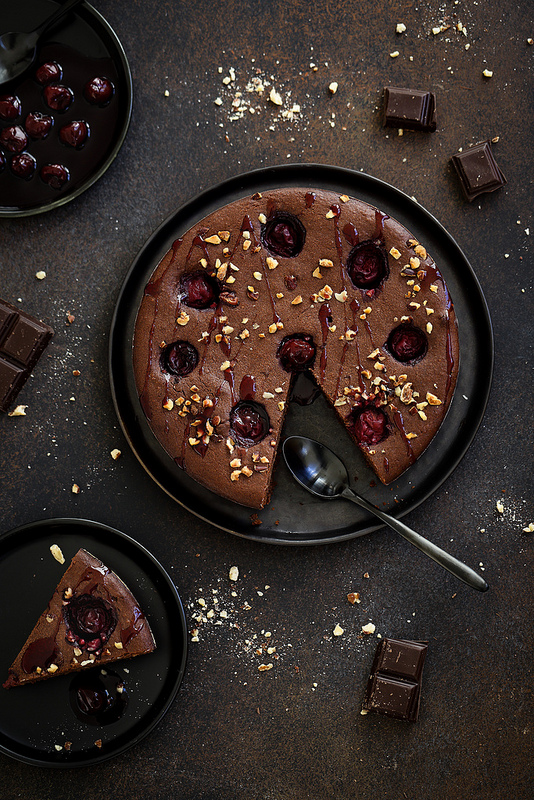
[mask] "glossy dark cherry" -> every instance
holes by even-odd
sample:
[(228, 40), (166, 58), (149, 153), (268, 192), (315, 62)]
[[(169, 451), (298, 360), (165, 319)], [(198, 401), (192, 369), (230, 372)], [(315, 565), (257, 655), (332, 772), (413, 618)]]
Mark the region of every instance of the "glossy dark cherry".
[(28, 138), (22, 127), (18, 125), (14, 125), (3, 129), (0, 133), (0, 144), (12, 153), (20, 153), (25, 149), (28, 143)]
[(261, 239), (264, 246), (268, 251), (274, 255), (291, 258), (296, 256), (302, 251), (304, 244), (306, 235), (306, 231), (300, 220), (289, 212), (278, 211), (273, 213), (262, 228), (261, 235)]
[(85, 143), (89, 135), (89, 127), (84, 120), (73, 120), (61, 128), (59, 132), (59, 138), (63, 144), (76, 148), (81, 148)]
[(53, 119), (51, 116), (43, 114), (39, 112), (32, 112), (27, 115), (24, 127), (29, 136), (33, 139), (43, 139), (47, 137), (53, 125)]
[(83, 594), (74, 597), (68, 602), (63, 611), (66, 625), (66, 636), (68, 642), (75, 643), (89, 652), (100, 652), (116, 626), (117, 620), (114, 610), (101, 599), (87, 594)]
[(179, 377), (183, 377), (189, 374), (194, 370), (198, 363), (199, 357), (197, 349), (189, 342), (182, 340), (178, 340), (166, 346), (161, 353), (160, 361), (162, 369), (166, 372)]
[(411, 323), (403, 323), (393, 329), (388, 338), (386, 347), (396, 360), (402, 363), (413, 363), (419, 361), (426, 355), (428, 348), (428, 341), (425, 332)]
[(40, 171), (40, 176), (43, 182), (55, 189), (61, 189), (68, 181), (70, 177), (70, 174), (67, 168), (59, 164), (47, 164), (42, 167)]
[(115, 90), (113, 84), (107, 77), (95, 77), (87, 83), (84, 88), (84, 95), (87, 101), (95, 105), (105, 105), (112, 99)]
[(107, 668), (104, 670), (94, 669), (84, 671), (75, 676), (71, 682), (69, 689), (69, 694), (71, 707), (76, 717), (86, 724), (95, 725), (106, 725), (117, 721), (122, 715), (127, 705), (128, 698), (124, 686), (122, 678), (115, 672)]
[(375, 445), (381, 442), (388, 436), (389, 432), (388, 418), (384, 410), (373, 405), (365, 405), (352, 411), (349, 418), (349, 426), (352, 433), (357, 442), (366, 445)]
[(182, 276), (180, 283), (180, 296), (183, 303), (191, 308), (202, 309), (212, 308), (216, 306), (218, 302), (220, 291), (217, 281), (202, 270), (199, 270)]
[(352, 282), (355, 287), (365, 290), (375, 289), (389, 276), (389, 270), (386, 251), (380, 243), (372, 240), (368, 240), (360, 243), (353, 247), (349, 254), (347, 261), (347, 271)]
[(285, 337), (281, 342), (277, 352), (277, 355), (284, 370), (288, 372), (301, 372), (313, 366), (316, 352), (316, 348), (311, 335), (303, 333), (298, 333)]
[(0, 119), (8, 121), (16, 119), (20, 115), (22, 107), (20, 100), (16, 95), (4, 95), (6, 94), (0, 96)]
[(45, 62), (38, 67), (35, 74), (36, 79), (40, 84), (44, 86), (53, 82), (57, 82), (61, 80), (63, 73), (62, 67), (57, 62), (51, 61), (53, 62)]
[(263, 440), (268, 433), (270, 428), (270, 422), (268, 414), (263, 406), (253, 401), (242, 401), (232, 408), (230, 415), (230, 436), (240, 445), (247, 447), (257, 444)]
[(63, 112), (69, 108), (74, 98), (74, 94), (70, 88), (61, 84), (54, 83), (45, 86), (44, 91), (43, 90), (45, 101), (52, 110)]
[(18, 177), (28, 180), (33, 176), (36, 168), (36, 160), (29, 152), (24, 152), (12, 157), (10, 165), (12, 172)]

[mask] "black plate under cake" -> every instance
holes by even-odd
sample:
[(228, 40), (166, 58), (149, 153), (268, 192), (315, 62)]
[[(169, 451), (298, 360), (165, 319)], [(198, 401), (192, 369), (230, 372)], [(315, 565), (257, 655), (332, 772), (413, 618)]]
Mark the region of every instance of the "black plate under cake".
[[(176, 697), (185, 671), (187, 648), (187, 627), (183, 607), (174, 583), (160, 564), (144, 547), (123, 533), (95, 522), (78, 519), (50, 519), (24, 525), (0, 537), (0, 585), (4, 608), (12, 610), (0, 619), (0, 638), (3, 644), (0, 660), (0, 674), (6, 679), (9, 666), (53, 594), (55, 587), (78, 549), (85, 548), (118, 574), (135, 595), (151, 626), (157, 649), (152, 653), (114, 663), (102, 670), (98, 667), (32, 684), (0, 690), (0, 752), (25, 762), (40, 766), (61, 768), (96, 764), (122, 753), (147, 735), (161, 720)], [(49, 551), (54, 543), (64, 552), (65, 564), (59, 564)], [(100, 704), (99, 695), (106, 699)]]
[[(44, 37), (38, 46), (36, 59), (28, 71), (13, 82), (0, 87), (0, 216), (14, 217), (40, 213), (72, 200), (102, 176), (118, 153), (128, 129), (132, 105), (132, 82), (128, 62), (118, 38), (103, 17), (87, 3), (83, 3), (58, 22)], [(4, 4), (0, 20), (0, 32), (27, 30), (30, 25), (36, 27), (54, 11), (58, 4), (50, 0), (24, 0), (20, 3)]]
[(434, 217), (415, 201), (393, 187), (370, 176), (337, 167), (298, 164), (268, 168), (238, 176), (208, 190), (181, 207), (165, 221), (144, 246), (129, 271), (118, 300), (112, 325), (110, 345), (110, 374), (113, 397), (119, 420), (136, 456), (153, 479), (174, 499), (203, 519), (224, 530), (259, 541), (288, 544), (312, 544), (336, 541), (366, 534), (382, 526), (371, 514), (341, 500), (324, 504), (295, 483), (284, 464), (279, 463), (274, 475), (275, 486), (270, 504), (258, 513), (224, 499), (194, 481), (167, 455), (151, 431), (140, 404), (133, 374), (132, 345), (136, 317), (150, 274), (174, 241), (207, 214), (241, 197), (281, 187), (306, 187), (330, 190), (361, 199), (397, 219), (428, 249), (448, 285), (457, 317), (460, 342), (460, 370), (455, 394), (444, 422), (427, 449), (412, 467), (389, 486), (380, 485), (321, 395), (309, 384), (297, 382), (286, 418), (283, 435), (307, 435), (335, 448), (346, 464), (358, 490), (376, 505), (397, 516), (403, 516), (430, 496), (453, 471), (469, 447), (483, 416), (490, 390), (493, 365), (493, 335), (487, 306), (476, 276), (456, 242)]

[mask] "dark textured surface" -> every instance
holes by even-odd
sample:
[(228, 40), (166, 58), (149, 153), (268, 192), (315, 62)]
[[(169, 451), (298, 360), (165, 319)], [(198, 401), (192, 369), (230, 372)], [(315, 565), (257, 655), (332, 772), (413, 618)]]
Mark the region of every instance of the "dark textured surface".
[[(149, 0), (101, 0), (95, 5), (116, 30), (130, 59), (136, 93), (131, 128), (120, 155), (104, 178), (74, 202), (49, 214), (21, 220), (0, 220), (0, 295), (51, 325), (57, 333), (17, 401), (28, 405), (26, 417), (0, 417), (1, 530), (43, 517), (84, 516), (116, 527), (145, 544), (174, 576), (193, 628), (201, 596), (211, 605), (215, 588), (229, 617), (200, 625), (180, 695), (161, 725), (135, 749), (102, 766), (59, 774), (0, 758), (3, 799), (89, 800), (106, 791), (117, 800), (183, 798), (190, 800), (344, 800), (348, 798), (467, 800), (531, 798), (532, 705), (532, 536), (522, 531), (532, 521), (532, 284), (530, 243), (534, 230), (532, 215), (532, 73), (534, 18), (531, 3), (492, 5), (472, 2), (279, 2), (175, 3)], [(346, 543), (308, 548), (283, 548), (245, 541), (202, 524), (159, 491), (130, 452), (117, 423), (108, 386), (106, 345), (115, 301), (132, 259), (157, 225), (176, 207), (209, 186), (244, 170), (294, 161), (329, 163), (368, 172), (415, 196), (455, 237), (476, 270), (487, 298), (495, 329), (496, 361), (493, 389), (485, 419), (466, 457), (440, 490), (407, 518), (407, 522), (474, 567), (482, 563), (491, 590), (483, 596), (465, 587), (387, 530)], [(429, 641), (419, 720), (414, 726), (359, 712), (376, 645), (376, 636), (361, 636), (361, 626), (372, 620), (380, 635)], [(435, 91), (438, 125), (436, 133), (397, 132), (381, 126), (381, 92), (387, 84)], [(468, 204), (448, 159), (461, 147), (499, 135), (493, 153), (509, 184)], [(294, 120), (282, 119), (277, 106), (254, 94), (257, 113), (231, 121), (231, 100), (258, 71), (282, 94), (285, 108), (302, 105)], [(467, 36), (453, 28), (434, 36), (432, 27), (459, 21), (467, 28)], [(227, 575), (231, 565), (241, 568), (233, 597)], [(2, 597), (4, 613), (14, 613), (21, 598)], [(263, 643), (276, 647), (276, 657), (254, 652)], [(348, 591), (360, 591), (361, 605), (347, 603)], [(221, 83), (231, 66), (236, 70), (235, 84)], [(259, 673), (258, 665), (273, 662), (273, 670)], [(345, 629), (341, 637), (331, 635), (337, 622)], [(123, 451), (118, 461), (109, 456), (115, 446)], [(335, 96), (327, 90), (333, 80), (340, 84)], [(399, 21), (407, 26), (404, 35), (394, 33)]]

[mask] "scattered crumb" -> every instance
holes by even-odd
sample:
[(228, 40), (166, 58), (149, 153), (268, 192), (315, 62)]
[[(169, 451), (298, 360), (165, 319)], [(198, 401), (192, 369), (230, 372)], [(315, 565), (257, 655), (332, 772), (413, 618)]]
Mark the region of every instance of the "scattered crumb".
[(76, 494), (80, 493), (80, 487), (76, 483), (74, 484), (73, 484), (71, 489), (72, 493)]
[(502, 502), (503, 501), (498, 500), (496, 503), (496, 510), (501, 514), (505, 513), (504, 512), (504, 506)]
[(527, 533), (531, 533), (534, 532), (534, 523), (530, 522), (527, 526), (523, 528), (523, 532)]
[(489, 78), (491, 78), (493, 75), (493, 71), (486, 69), (484, 69), (482, 73), (484, 77)]
[(50, 547), (50, 551), (52, 555), (57, 562), (61, 564), (65, 564), (65, 559), (62, 552), (60, 548), (57, 544), (52, 544)]
[(396, 33), (401, 34), (405, 32), (406, 30), (406, 25), (403, 23), (398, 23), (396, 26)]
[(333, 631), (333, 635), (337, 637), (343, 635), (344, 631), (344, 629), (338, 624), (337, 623)]
[(38, 280), (42, 280), (46, 278), (46, 272), (41, 270), (37, 272), (36, 272), (35, 276)]
[(369, 623), (363, 626), (362, 627), (362, 632), (369, 635), (374, 633), (376, 629), (376, 627), (373, 623)]
[(117, 460), (121, 455), (121, 451), (120, 450), (115, 448), (110, 453), (113, 460)]
[(239, 568), (236, 566), (232, 566), (229, 571), (229, 579), (234, 582), (238, 580), (239, 576)]
[(338, 88), (338, 83), (334, 81), (329, 84), (329, 91), (333, 94), (335, 94), (337, 92)]
[(26, 411), (27, 405), (17, 405), (13, 411), (9, 412), (8, 411), (8, 416), (11, 417), (24, 416), (26, 415)]

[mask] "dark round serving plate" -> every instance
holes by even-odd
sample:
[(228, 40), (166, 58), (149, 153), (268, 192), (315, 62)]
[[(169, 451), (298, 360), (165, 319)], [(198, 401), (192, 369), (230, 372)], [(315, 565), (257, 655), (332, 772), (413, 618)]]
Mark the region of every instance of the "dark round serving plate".
[[(98, 180), (109, 167), (121, 148), (129, 126), (132, 107), (132, 80), (128, 62), (120, 41), (105, 19), (88, 3), (84, 2), (58, 22), (44, 37), (40, 44), (34, 65), (15, 82), (0, 87), (0, 94), (16, 95), (22, 103), (22, 114), (15, 120), (0, 120), (0, 130), (13, 125), (24, 126), (28, 112), (37, 112), (53, 117), (53, 125), (47, 137), (40, 140), (29, 140), (26, 150), (36, 159), (36, 170), (28, 180), (13, 175), (10, 164), (12, 155), (4, 146), (5, 167), (0, 173), (0, 217), (16, 217), (36, 214), (53, 209), (74, 199)], [(0, 18), (0, 33), (33, 29), (51, 14), (59, 4), (53, 0), (21, 0), (21, 2), (3, 3)], [(74, 92), (74, 100), (64, 112), (51, 110), (45, 101), (43, 88), (35, 78), (36, 69), (41, 63), (57, 61), (63, 67), (63, 76), (59, 83), (67, 86)], [(93, 105), (85, 99), (83, 90), (86, 82), (97, 76), (110, 78), (116, 91), (107, 105)], [(80, 149), (61, 143), (59, 129), (74, 120), (84, 120), (89, 126), (89, 137)], [(40, 168), (47, 164), (61, 164), (70, 172), (70, 178), (59, 190), (48, 185), (40, 178)]]
[[(96, 522), (79, 519), (49, 519), (24, 525), (0, 536), (0, 593), (4, 611), (0, 620), (0, 752), (30, 764), (47, 767), (64, 768), (97, 764), (123, 752), (146, 736), (160, 721), (175, 699), (185, 672), (187, 649), (187, 626), (183, 607), (174, 583), (160, 564), (144, 547), (125, 534)], [(124, 682), (127, 696), (126, 710), (117, 721), (101, 726), (80, 722), (70, 706), (69, 689), (77, 673), (7, 690), (1, 688), (9, 667), (47, 604), (72, 558), (81, 546), (99, 558), (125, 582), (139, 602), (152, 628), (157, 645), (156, 652), (108, 665), (108, 672), (114, 671)], [(53, 544), (59, 545), (65, 557), (65, 565), (59, 565), (48, 549)], [(63, 748), (66, 741), (72, 742), (70, 751)], [(102, 747), (94, 745), (100, 738)]]
[(225, 204), (254, 193), (278, 187), (315, 187), (355, 196), (375, 206), (401, 222), (430, 252), (447, 282), (458, 318), (460, 345), (460, 369), (456, 391), (444, 423), (425, 452), (397, 481), (386, 487), (379, 483), (321, 395), (307, 407), (290, 402), (283, 435), (303, 434), (329, 445), (345, 460), (359, 493), (394, 516), (403, 516), (430, 496), (452, 472), (467, 450), (482, 419), (490, 391), (493, 365), (493, 335), (486, 302), (475, 274), (456, 242), (431, 214), (399, 190), (369, 175), (331, 166), (300, 164), (263, 169), (238, 176), (200, 194), (171, 215), (148, 240), (130, 269), (119, 296), (112, 325), (110, 347), (110, 373), (112, 393), (119, 420), (132, 449), (151, 477), (173, 498), (201, 518), (226, 531), (263, 542), (290, 544), (313, 544), (337, 541), (363, 535), (383, 526), (372, 515), (342, 500), (325, 504), (295, 483), (281, 459), (275, 471), (275, 486), (270, 505), (259, 513), (226, 500), (195, 482), (174, 463), (159, 444), (148, 425), (139, 402), (133, 376), (132, 345), (135, 320), (149, 276), (172, 242), (200, 219)]

